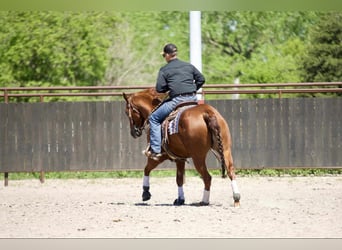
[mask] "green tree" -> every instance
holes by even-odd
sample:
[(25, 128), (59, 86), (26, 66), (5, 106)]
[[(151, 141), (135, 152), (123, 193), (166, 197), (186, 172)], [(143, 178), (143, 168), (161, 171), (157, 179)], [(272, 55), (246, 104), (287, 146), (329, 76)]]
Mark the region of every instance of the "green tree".
[[(105, 85), (119, 85), (154, 84), (158, 69), (166, 63), (159, 53), (163, 45), (169, 42), (177, 43), (180, 59), (189, 60), (189, 11), (137, 12), (69, 12), (45, 11), (7, 12), (3, 11), (0, 15), (0, 86)], [(252, 12), (202, 11), (203, 72), (207, 79), (207, 84), (233, 82), (238, 76), (241, 83), (278, 82), (294, 82), (301, 81), (299, 67), (308, 38), (308, 30), (316, 24), (323, 13), (311, 12)]]
[(118, 20), (115, 27), (116, 31), (113, 35), (108, 52), (109, 60), (106, 71), (105, 82), (109, 85), (131, 85), (148, 84), (153, 85), (156, 79), (158, 69), (165, 63), (164, 59), (160, 56), (160, 52), (165, 44), (169, 42), (176, 43), (179, 48), (181, 58), (188, 59), (188, 37), (189, 37), (187, 12), (164, 12), (124, 12), (116, 13)]
[(74, 12), (61, 12), (41, 11), (27, 12), (0, 12), (0, 49), (2, 56), (0, 59), (0, 68), (3, 73), (0, 78), (0, 83), (3, 87), (9, 84), (16, 86), (66, 85), (95, 85), (103, 82), (103, 78), (107, 62), (106, 52), (109, 45), (109, 35), (113, 30), (114, 16), (109, 13), (82, 12), (78, 13)]
[[(313, 12), (203, 12), (203, 19), (204, 53), (204, 62), (209, 75), (213, 82), (217, 83), (222, 82), (233, 82), (235, 78), (240, 77), (240, 83), (299, 81), (297, 66), (298, 64), (297, 59), (303, 49), (303, 45), (306, 41), (309, 28), (319, 19), (319, 13)], [(290, 48), (297, 50), (292, 52)]]
[(330, 13), (330, 12), (323, 15), (321, 20), (318, 25), (313, 27), (311, 34), (311, 41), (307, 47), (307, 53), (302, 62), (302, 80), (308, 82), (329, 82), (342, 81), (342, 12), (336, 12)]

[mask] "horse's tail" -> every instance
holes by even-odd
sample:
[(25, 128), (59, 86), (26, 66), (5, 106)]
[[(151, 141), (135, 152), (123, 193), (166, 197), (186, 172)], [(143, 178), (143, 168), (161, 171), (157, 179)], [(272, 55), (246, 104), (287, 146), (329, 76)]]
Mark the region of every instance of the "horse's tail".
[[(212, 148), (214, 151), (215, 156), (220, 160), (221, 164), (221, 168), (222, 178), (226, 178), (226, 173), (225, 175), (226, 168), (226, 164), (224, 154), (223, 144), (221, 135), (220, 131), (221, 131), (220, 127), (218, 123), (216, 115), (212, 112), (206, 112), (203, 117), (211, 134), (211, 138)], [(216, 141), (218, 146), (217, 151), (213, 148), (213, 147)], [(215, 153), (216, 151), (218, 155)]]

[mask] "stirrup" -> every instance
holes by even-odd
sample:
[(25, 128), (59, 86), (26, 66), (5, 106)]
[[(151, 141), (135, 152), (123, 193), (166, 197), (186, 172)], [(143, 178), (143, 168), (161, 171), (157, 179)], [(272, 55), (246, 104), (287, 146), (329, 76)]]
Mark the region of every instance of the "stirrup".
[(149, 154), (150, 144), (151, 143), (148, 143), (146, 148), (143, 150), (142, 149), (142, 154), (146, 156), (147, 157), (149, 157), (148, 152)]
[(147, 157), (152, 159), (156, 161), (157, 161), (161, 160), (159, 159), (164, 155), (160, 153), (156, 153), (149, 151), (145, 151), (144, 153)]
[(160, 153), (153, 153), (149, 152), (150, 154), (149, 158), (150, 158), (156, 161), (159, 161), (162, 156), (162, 154)]
[(141, 152), (145, 155), (145, 156), (154, 160), (158, 161), (163, 154), (161, 153), (153, 153), (150, 149), (150, 144), (148, 144), (147, 148)]

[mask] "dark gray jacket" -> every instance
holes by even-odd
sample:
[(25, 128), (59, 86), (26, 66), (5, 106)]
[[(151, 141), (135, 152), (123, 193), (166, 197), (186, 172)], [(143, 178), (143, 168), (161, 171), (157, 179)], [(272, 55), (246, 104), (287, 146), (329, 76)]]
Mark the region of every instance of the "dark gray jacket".
[(157, 92), (164, 93), (170, 90), (169, 95), (172, 98), (180, 94), (191, 93), (196, 92), (205, 83), (205, 79), (203, 75), (199, 71), (196, 67), (189, 63), (182, 61), (178, 59), (173, 59), (160, 69), (157, 80), (156, 87)]

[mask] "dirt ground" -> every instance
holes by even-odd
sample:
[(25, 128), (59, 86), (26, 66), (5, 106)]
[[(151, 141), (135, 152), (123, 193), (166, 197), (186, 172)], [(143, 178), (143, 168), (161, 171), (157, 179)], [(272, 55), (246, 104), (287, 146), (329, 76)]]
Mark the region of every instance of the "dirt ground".
[(37, 180), (10, 181), (8, 187), (0, 186), (0, 238), (342, 238), (342, 176), (326, 176), (324, 177), (239, 177), (238, 183), (241, 194), (241, 208), (234, 208), (229, 178), (213, 177), (210, 204), (206, 207), (198, 207), (191, 204), (201, 201), (203, 187), (202, 180), (197, 177), (188, 177), (184, 187), (186, 202), (184, 206), (176, 207), (171, 204), (178, 194), (174, 177), (150, 178), (152, 198), (149, 202), (141, 202), (142, 186), (142, 179), (137, 178), (117, 179), (57, 180), (47, 179), (43, 185)]

